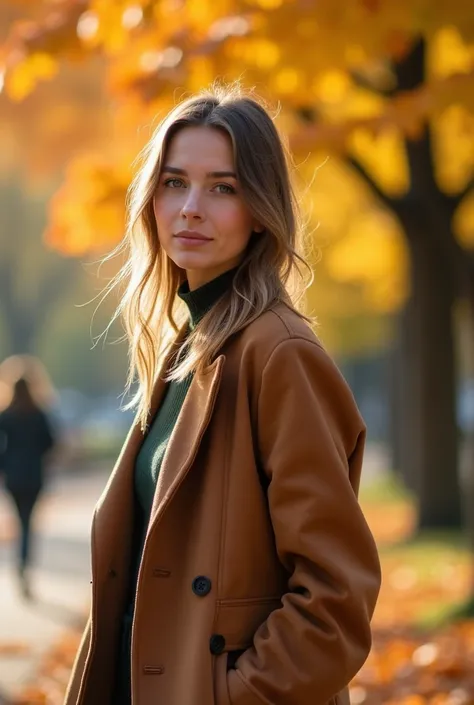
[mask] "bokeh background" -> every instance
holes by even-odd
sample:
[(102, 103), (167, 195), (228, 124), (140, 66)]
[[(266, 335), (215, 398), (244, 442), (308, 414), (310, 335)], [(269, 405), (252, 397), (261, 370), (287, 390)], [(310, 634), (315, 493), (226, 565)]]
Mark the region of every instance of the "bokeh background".
[(292, 153), (295, 177), (311, 234), (314, 282), (307, 294), (307, 310), (318, 317), (318, 334), (336, 359), (351, 386), (368, 425), (369, 435), (361, 500), (380, 549), (385, 579), (374, 623), (374, 647), (369, 660), (352, 685), (353, 704), (466, 705), (474, 702), (473, 552), (474, 542), (474, 13), (472, 0), (175, 0), (2, 0), (0, 7), (0, 56), (2, 67), (0, 105), (0, 361), (21, 353), (40, 357), (56, 389), (53, 413), (62, 446), (51, 468), (51, 484), (35, 520), (38, 542), (37, 601), (26, 606), (15, 593), (8, 567), (15, 524), (5, 497), (0, 500), (0, 702), (54, 705), (61, 700), (89, 596), (88, 533), (92, 511), (129, 426), (131, 414), (120, 410), (128, 355), (119, 324), (102, 336), (118, 301), (112, 295), (101, 302), (101, 292), (120, 265), (118, 257), (99, 267), (100, 259), (120, 241), (124, 224), (124, 201), (136, 157), (161, 117), (182, 97), (218, 81), (238, 80), (266, 100)]

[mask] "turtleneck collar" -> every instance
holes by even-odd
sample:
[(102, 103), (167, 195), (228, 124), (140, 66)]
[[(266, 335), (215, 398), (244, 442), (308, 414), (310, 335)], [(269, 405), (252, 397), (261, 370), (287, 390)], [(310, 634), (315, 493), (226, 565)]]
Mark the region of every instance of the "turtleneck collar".
[(193, 329), (202, 318), (212, 307), (223, 294), (228, 290), (232, 283), (237, 268), (233, 268), (220, 275), (209, 282), (194, 290), (190, 291), (188, 282), (186, 281), (180, 286), (177, 293), (180, 299), (186, 303), (190, 314), (190, 328)]

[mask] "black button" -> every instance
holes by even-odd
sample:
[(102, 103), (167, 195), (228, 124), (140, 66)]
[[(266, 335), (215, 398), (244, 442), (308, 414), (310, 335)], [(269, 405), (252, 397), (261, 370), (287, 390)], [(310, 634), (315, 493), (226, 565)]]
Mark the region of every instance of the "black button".
[(117, 571), (116, 573), (115, 569), (111, 569), (109, 572), (109, 576), (113, 578), (117, 577)]
[(220, 655), (224, 651), (225, 647), (225, 639), (223, 635), (217, 634), (213, 634), (210, 639), (210, 650), (213, 655)]
[(195, 594), (200, 597), (206, 596), (211, 590), (212, 584), (210, 579), (205, 576), (198, 576), (193, 580), (192, 585), (192, 589)]

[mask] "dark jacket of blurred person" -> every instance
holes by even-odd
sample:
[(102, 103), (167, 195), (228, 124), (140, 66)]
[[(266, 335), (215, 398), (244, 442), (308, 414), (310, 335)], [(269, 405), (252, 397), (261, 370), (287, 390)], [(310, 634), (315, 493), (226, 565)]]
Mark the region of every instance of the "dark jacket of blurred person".
[(34, 400), (28, 381), (23, 377), (15, 381), (11, 402), (0, 414), (0, 469), (4, 476), (5, 487), (12, 500), (18, 516), (20, 528), (18, 551), (18, 569), (24, 595), (30, 595), (25, 572), (30, 562), (30, 528), (32, 514), (44, 484), (44, 463), (46, 454), (51, 450), (54, 444), (54, 438), (50, 422), (46, 413)]
[(44, 479), (43, 475), (44, 461), (45, 454), (53, 448), (54, 440), (50, 422), (45, 412), (37, 405), (32, 396), (26, 379), (21, 378), (15, 383), (13, 397), (11, 403), (0, 415), (1, 459), (0, 463), (5, 477), (5, 487), (11, 494), (35, 494), (41, 491)]

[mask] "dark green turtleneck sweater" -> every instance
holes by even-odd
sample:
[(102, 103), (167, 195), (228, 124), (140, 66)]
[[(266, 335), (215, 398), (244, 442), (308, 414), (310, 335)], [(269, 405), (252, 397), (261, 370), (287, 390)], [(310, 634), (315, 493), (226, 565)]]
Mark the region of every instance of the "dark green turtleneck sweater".
[[(130, 685), (131, 633), (137, 577), (157, 481), (167, 446), (194, 375), (190, 374), (183, 380), (169, 382), (158, 410), (150, 426), (136, 459), (134, 478), (135, 504), (135, 515), (134, 540), (135, 554), (132, 564), (130, 579), (130, 597), (123, 621), (122, 643), (119, 657), (116, 692), (113, 705), (129, 705), (131, 701)], [(179, 297), (186, 303), (189, 311), (189, 327), (191, 331), (217, 301), (230, 287), (236, 270), (233, 268), (194, 291), (190, 291), (187, 281), (177, 291)]]

